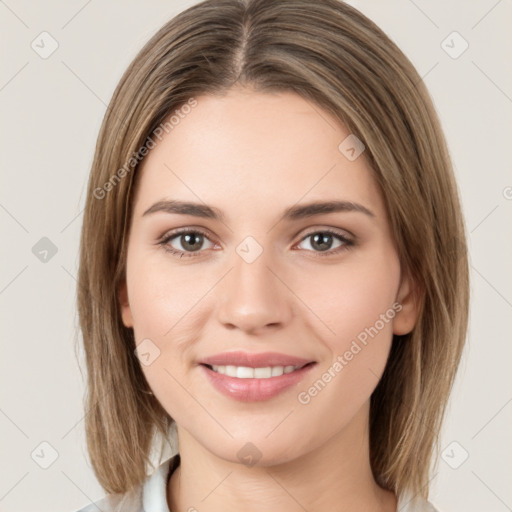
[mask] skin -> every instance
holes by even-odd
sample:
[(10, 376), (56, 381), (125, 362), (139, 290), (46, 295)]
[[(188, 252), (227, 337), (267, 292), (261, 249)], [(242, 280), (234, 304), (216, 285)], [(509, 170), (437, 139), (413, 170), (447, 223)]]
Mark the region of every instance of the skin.
[[(223, 96), (199, 96), (197, 105), (144, 159), (136, 190), (128, 243), (126, 279), (119, 291), (123, 323), (134, 330), (136, 343), (149, 338), (161, 353), (150, 365), (141, 367), (154, 394), (177, 424), (181, 463), (170, 479), (167, 495), (169, 510), (236, 511), (396, 511), (396, 495), (379, 487), (372, 476), (369, 458), (369, 408), (371, 395), (385, 369), (393, 334), (410, 333), (417, 319), (412, 283), (403, 275), (391, 233), (385, 205), (364, 154), (350, 162), (337, 148), (350, 132), (326, 112), (292, 92), (271, 94), (236, 87)], [(318, 362), (306, 380), (267, 401), (244, 403), (226, 397), (213, 388), (197, 363), (202, 357), (237, 349), (253, 352), (276, 351)], [(306, 390), (350, 347), (352, 341), (398, 301), (403, 309), (306, 405), (299, 403), (297, 395)], [(278, 221), (286, 207), (318, 200), (346, 200), (366, 206), (375, 216), (357, 212), (335, 212), (295, 221)], [(155, 202), (169, 198), (208, 204), (225, 212), (225, 221), (161, 212), (143, 215)], [(200, 251), (192, 251), (182, 236), (175, 237), (168, 245), (193, 256), (180, 258), (169, 253), (157, 242), (174, 229), (202, 228), (208, 235), (195, 242)], [(334, 236), (327, 256), (310, 235), (331, 228), (356, 242), (348, 247)], [(264, 251), (253, 263), (247, 263), (235, 250), (247, 236), (252, 236)], [(254, 466), (243, 465), (236, 453), (249, 441), (262, 453)]]

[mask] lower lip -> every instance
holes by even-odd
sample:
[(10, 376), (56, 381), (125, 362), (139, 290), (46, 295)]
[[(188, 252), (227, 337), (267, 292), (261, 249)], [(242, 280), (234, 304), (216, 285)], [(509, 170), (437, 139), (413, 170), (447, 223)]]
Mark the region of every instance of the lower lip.
[(264, 379), (250, 378), (243, 379), (229, 376), (215, 372), (206, 366), (201, 364), (201, 367), (214, 387), (219, 391), (230, 398), (244, 402), (250, 402), (267, 400), (275, 396), (300, 382), (315, 365), (317, 363), (312, 363), (298, 370), (279, 376)]

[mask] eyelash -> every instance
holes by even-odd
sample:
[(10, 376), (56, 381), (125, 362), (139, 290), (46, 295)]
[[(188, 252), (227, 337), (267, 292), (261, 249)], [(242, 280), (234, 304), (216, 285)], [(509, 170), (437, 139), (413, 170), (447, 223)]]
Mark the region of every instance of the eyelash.
[[(168, 245), (170, 241), (182, 234), (199, 234), (211, 241), (207, 233), (199, 229), (184, 228), (167, 234), (157, 243), (161, 245), (165, 251), (170, 253), (174, 256), (179, 258), (186, 257), (197, 257), (197, 254), (205, 251), (189, 252), (177, 250)], [(355, 245), (355, 241), (348, 238), (337, 231), (328, 228), (319, 230), (313, 231), (305, 235), (299, 242), (300, 243), (313, 235), (320, 233), (324, 234), (327, 233), (336, 237), (343, 243), (343, 245), (333, 250), (323, 251), (308, 251), (316, 253), (317, 256), (324, 257), (333, 256), (350, 249), (350, 248)]]

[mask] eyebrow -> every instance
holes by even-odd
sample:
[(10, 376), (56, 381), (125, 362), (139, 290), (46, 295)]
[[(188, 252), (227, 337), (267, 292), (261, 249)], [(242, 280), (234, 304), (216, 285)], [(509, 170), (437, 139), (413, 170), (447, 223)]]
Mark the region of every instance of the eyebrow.
[[(294, 221), (318, 215), (340, 212), (359, 212), (371, 217), (376, 217), (373, 212), (361, 204), (348, 201), (331, 200), (333, 201), (313, 202), (302, 205), (298, 205), (287, 208), (282, 215), (281, 220), (290, 221)], [(179, 214), (224, 221), (225, 217), (222, 211), (217, 208), (204, 204), (167, 199), (159, 201), (146, 210), (143, 214), (143, 216), (158, 212), (162, 212), (170, 214)]]

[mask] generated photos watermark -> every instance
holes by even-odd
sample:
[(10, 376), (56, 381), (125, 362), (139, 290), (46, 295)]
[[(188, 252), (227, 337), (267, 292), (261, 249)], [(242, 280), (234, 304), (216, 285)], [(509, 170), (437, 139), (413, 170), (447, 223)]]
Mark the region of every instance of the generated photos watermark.
[(161, 141), (164, 133), (169, 133), (191, 112), (192, 108), (196, 107), (198, 103), (195, 98), (191, 98), (183, 105), (174, 111), (173, 115), (167, 118), (166, 122), (159, 125), (146, 140), (144, 144), (138, 151), (134, 151), (124, 164), (100, 187), (94, 189), (93, 194), (96, 199), (102, 199), (127, 175), (133, 170), (148, 153), (152, 149), (156, 146), (156, 142), (152, 137)]
[(300, 404), (305, 405), (309, 404), (313, 398), (319, 394), (354, 358), (358, 354), (368, 345), (369, 338), (373, 339), (402, 309), (402, 305), (396, 301), (385, 313), (380, 314), (379, 319), (371, 326), (364, 329), (353, 339), (349, 348), (342, 355), (338, 355), (334, 363), (321, 376), (316, 382), (305, 391), (300, 392), (297, 397)]

